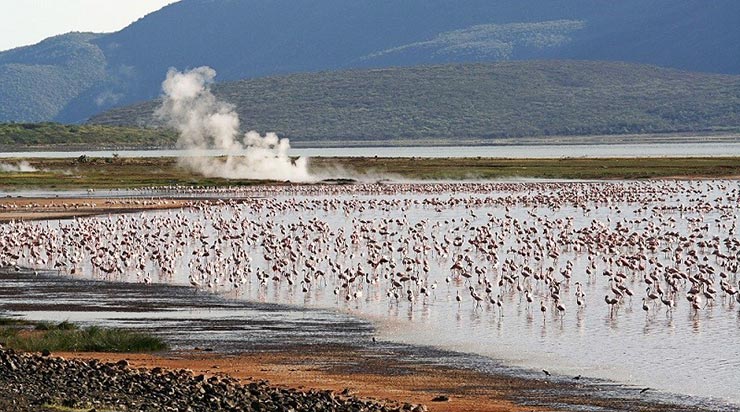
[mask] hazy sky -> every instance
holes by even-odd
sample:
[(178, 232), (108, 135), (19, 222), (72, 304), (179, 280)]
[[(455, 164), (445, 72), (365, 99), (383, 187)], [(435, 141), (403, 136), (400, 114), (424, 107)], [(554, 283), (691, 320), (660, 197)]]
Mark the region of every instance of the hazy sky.
[(0, 0), (0, 51), (24, 45), (34, 44), (48, 37), (72, 31), (111, 32), (119, 30), (141, 17), (178, 0)]

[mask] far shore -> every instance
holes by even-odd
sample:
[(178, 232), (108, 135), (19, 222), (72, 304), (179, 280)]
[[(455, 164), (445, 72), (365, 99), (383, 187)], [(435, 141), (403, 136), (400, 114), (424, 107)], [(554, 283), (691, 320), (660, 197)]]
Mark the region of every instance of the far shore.
[[(628, 134), (594, 135), (525, 136), (509, 137), (491, 137), (485, 138), (475, 137), (425, 138), (414, 139), (392, 138), (372, 140), (347, 138), (340, 140), (307, 140), (286, 135), (291, 141), (291, 147), (299, 149), (382, 147), (420, 147), (424, 146), (439, 147), (470, 146), (510, 146), (595, 145), (652, 144), (693, 143), (721, 143), (740, 142), (740, 132), (731, 131), (710, 131)], [(8, 145), (0, 146), (0, 152), (57, 151), (80, 151), (177, 150), (176, 144), (151, 146), (114, 144), (92, 148), (88, 145), (57, 143), (55, 144), (20, 145)]]
[[(315, 177), (310, 183), (338, 183), (372, 183), (380, 181), (493, 181), (503, 179), (549, 179), (578, 180), (731, 178), (740, 178), (740, 157), (582, 158), (518, 159), (476, 157), (472, 158), (432, 158), (322, 157), (309, 159), (308, 172)], [(84, 156), (78, 159), (0, 159), (5, 168), (0, 170), (0, 191), (45, 190), (56, 191), (98, 189), (133, 189), (167, 187), (227, 187), (269, 184), (291, 184), (287, 182), (250, 180), (247, 175), (242, 179), (227, 179), (216, 176), (206, 177), (180, 166), (176, 158), (97, 158)]]

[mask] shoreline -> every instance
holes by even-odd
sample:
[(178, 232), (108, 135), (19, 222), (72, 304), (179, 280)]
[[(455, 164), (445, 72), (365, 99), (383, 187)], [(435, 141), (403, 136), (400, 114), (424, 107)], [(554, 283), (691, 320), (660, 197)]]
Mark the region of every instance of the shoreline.
[[(595, 145), (648, 144), (697, 143), (711, 143), (740, 142), (740, 133), (735, 130), (699, 130), (693, 132), (637, 133), (615, 134), (573, 135), (499, 137), (487, 138), (476, 137), (454, 138), (400, 139), (371, 140), (363, 139), (354, 139), (311, 141), (293, 138), (291, 146), (297, 149), (371, 148), (384, 147), (438, 147), (442, 148), (460, 146), (548, 146)], [(50, 151), (67, 152), (90, 151), (89, 146), (72, 144), (49, 144), (47, 145), (7, 145), (0, 149), (0, 153), (8, 153), (27, 152), (29, 148), (35, 151)], [(177, 150), (176, 144), (159, 146), (113, 145), (100, 147), (104, 151)]]
[(150, 197), (125, 198), (105, 197), (98, 198), (94, 197), (45, 197), (26, 197), (0, 198), (0, 223), (16, 220), (30, 220), (67, 219), (113, 213), (119, 214), (158, 210), (178, 209), (192, 206), (193, 200), (168, 197), (154, 199)]
[[(297, 389), (303, 391), (313, 390), (344, 392), (362, 399), (374, 399), (390, 403), (425, 404), (429, 411), (472, 411), (490, 412), (544, 410), (540, 408), (524, 407), (506, 399), (503, 391), (494, 387), (481, 387), (481, 376), (473, 372), (423, 366), (401, 362), (388, 369), (383, 361), (362, 359), (362, 352), (346, 347), (329, 347), (295, 348), (282, 351), (258, 352), (234, 354), (211, 354), (196, 351), (175, 353), (167, 355), (59, 353), (64, 358), (86, 360), (97, 359), (103, 362), (117, 362), (124, 359), (134, 368), (150, 368), (159, 367), (169, 370), (188, 369), (195, 373), (210, 376), (226, 375), (245, 383), (263, 380), (277, 387)], [(438, 396), (448, 396), (448, 401), (432, 402)], [(342, 360), (337, 362), (339, 356)]]
[[(92, 353), (55, 353), (51, 355), (68, 359), (116, 363), (125, 360), (131, 367), (148, 369), (161, 368), (169, 371), (186, 370), (209, 377), (213, 376), (233, 378), (244, 384), (262, 381), (283, 389), (343, 392), (364, 400), (374, 400), (390, 404), (424, 405), (431, 411), (523, 412), (528, 411), (637, 411), (674, 412), (707, 411), (711, 409), (651, 399), (654, 394), (643, 394), (640, 387), (631, 389), (631, 395), (624, 392), (620, 395), (605, 393), (620, 385), (611, 382), (567, 380), (563, 377), (542, 375), (542, 378), (527, 378), (504, 372), (483, 372), (459, 366), (449, 366), (412, 358), (405, 359), (398, 357), (398, 353), (384, 353), (383, 349), (379, 350), (341, 345), (302, 346), (298, 345), (275, 350), (264, 350), (229, 354), (196, 350), (171, 352), (162, 354)], [(443, 401), (432, 401), (444, 396)]]
[[(425, 404), (430, 411), (568, 411), (573, 410), (596, 411), (680, 411), (691, 412), (717, 410), (717, 405), (692, 405), (670, 395), (652, 390), (644, 394), (639, 388), (624, 386), (612, 381), (541, 374), (500, 365), (493, 359), (470, 354), (386, 341), (371, 342), (375, 332), (352, 328), (344, 333), (358, 336), (349, 343), (321, 343), (299, 340), (264, 344), (257, 342), (240, 349), (225, 347), (195, 350), (190, 344), (170, 352), (147, 354), (115, 353), (52, 353), (52, 357), (60, 356), (66, 359), (93, 360), (115, 363), (124, 360), (134, 368), (160, 368), (173, 371), (184, 369), (208, 376), (230, 376), (244, 383), (268, 380), (271, 386), (302, 390), (317, 389), (341, 392), (348, 388), (353, 396), (363, 399), (389, 400), (396, 403)], [(102, 287), (115, 287), (118, 293), (137, 285), (117, 282), (91, 281)], [(150, 285), (146, 290), (158, 295), (157, 288), (174, 289), (197, 293), (184, 286)], [(210, 307), (209, 301), (222, 301), (225, 305), (242, 304), (220, 295), (209, 296), (205, 307)], [(245, 304), (267, 311), (275, 310), (280, 305), (245, 302)], [(45, 310), (44, 305), (27, 305), (21, 312)], [(317, 309), (294, 308), (290, 311), (309, 313)], [(437, 396), (448, 396), (449, 401), (431, 402)], [(63, 282), (76, 280), (49, 275), (54, 280)], [(85, 281), (82, 290), (89, 290), (91, 282)], [(486, 365), (479, 364), (479, 358), (489, 359)], [(182, 333), (187, 333), (187, 325), (183, 325)], [(267, 328), (282, 327), (271, 323)], [(218, 331), (224, 326), (213, 325)], [(86, 311), (85, 306), (76, 310)], [(731, 406), (722, 410), (733, 410)]]
[[(317, 157), (310, 160), (306, 171), (308, 184), (327, 183), (327, 179), (338, 184), (383, 182), (389, 180), (401, 182), (450, 182), (467, 181), (494, 182), (504, 179), (596, 180), (640, 180), (701, 178), (706, 179), (740, 178), (740, 157), (580, 158), (535, 158), (525, 159), (474, 157), (470, 158), (455, 158), (333, 157)], [(0, 172), (0, 191), (10, 195), (14, 192), (26, 190), (48, 190), (50, 197), (64, 190), (96, 190), (176, 188), (187, 190), (208, 187), (221, 188), (295, 184), (284, 181), (270, 181), (249, 179), (247, 175), (242, 178), (205, 177), (180, 166), (175, 158), (119, 158), (115, 159), (87, 158), (83, 161), (72, 159), (16, 159), (7, 165), (12, 171)]]

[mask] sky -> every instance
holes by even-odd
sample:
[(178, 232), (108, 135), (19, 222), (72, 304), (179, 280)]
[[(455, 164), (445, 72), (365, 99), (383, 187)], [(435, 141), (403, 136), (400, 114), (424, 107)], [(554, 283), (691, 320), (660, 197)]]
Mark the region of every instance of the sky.
[(48, 37), (73, 31), (94, 32), (112, 32), (120, 30), (136, 20), (177, 0), (0, 0), (0, 51), (36, 43)]

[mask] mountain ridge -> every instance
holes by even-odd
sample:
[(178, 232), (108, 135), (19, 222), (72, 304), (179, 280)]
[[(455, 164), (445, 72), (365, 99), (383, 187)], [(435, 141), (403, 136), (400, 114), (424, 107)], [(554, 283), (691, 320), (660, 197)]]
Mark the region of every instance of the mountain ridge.
[[(571, 59), (643, 63), (694, 71), (740, 74), (740, 28), (735, 21), (740, 12), (740, 2), (733, 0), (683, 0), (623, 0), (618, 2), (586, 0), (456, 0), (306, 0), (299, 2), (288, 0), (180, 0), (140, 19), (118, 32), (102, 34), (67, 34), (56, 40), (48, 39), (36, 45), (0, 52), (0, 121), (44, 121), (79, 122), (105, 110), (158, 96), (161, 81), (169, 67), (183, 69), (205, 65), (215, 67), (223, 81), (294, 73), (361, 68), (507, 60)], [(60, 57), (49, 64), (37, 61), (40, 53)], [(67, 65), (60, 56), (66, 56), (75, 63)]]

